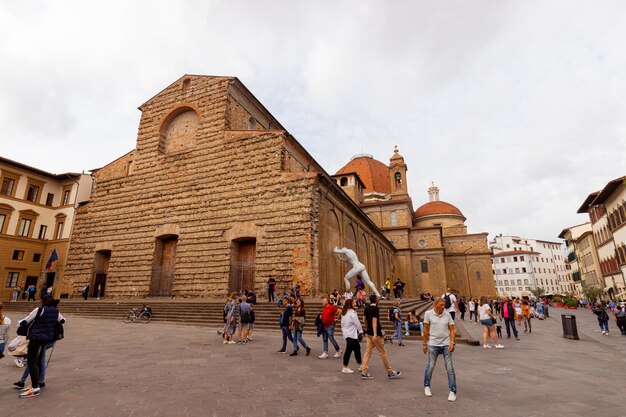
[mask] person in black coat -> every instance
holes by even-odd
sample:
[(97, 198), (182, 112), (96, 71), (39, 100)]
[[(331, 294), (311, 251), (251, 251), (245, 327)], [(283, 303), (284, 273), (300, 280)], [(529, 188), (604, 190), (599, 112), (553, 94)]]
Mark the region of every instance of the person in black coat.
[(21, 398), (35, 397), (40, 395), (40, 372), (43, 366), (43, 357), (45, 354), (46, 345), (55, 341), (57, 323), (65, 324), (65, 319), (57, 308), (59, 300), (55, 300), (52, 296), (46, 294), (41, 301), (42, 306), (35, 309), (26, 317), (20, 321), (20, 327), (24, 327), (31, 323), (27, 336), (29, 343), (27, 354), (27, 362), (32, 384), (31, 388), (19, 394)]

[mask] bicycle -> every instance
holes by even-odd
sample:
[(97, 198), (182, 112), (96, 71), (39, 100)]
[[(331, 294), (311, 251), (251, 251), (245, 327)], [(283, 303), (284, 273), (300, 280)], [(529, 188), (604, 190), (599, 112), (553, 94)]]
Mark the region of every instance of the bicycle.
[(124, 323), (138, 322), (144, 324), (149, 323), (152, 317), (152, 315), (150, 311), (144, 309), (140, 311), (138, 308), (133, 308), (129, 310), (124, 318)]

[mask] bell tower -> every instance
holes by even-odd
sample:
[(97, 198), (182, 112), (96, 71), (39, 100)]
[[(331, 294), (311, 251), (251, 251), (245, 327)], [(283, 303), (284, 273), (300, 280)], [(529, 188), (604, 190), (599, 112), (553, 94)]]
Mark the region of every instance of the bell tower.
[(406, 180), (407, 165), (406, 165), (403, 157), (399, 153), (397, 145), (395, 145), (394, 154), (390, 159), (389, 172), (391, 186), (392, 196), (408, 195), (408, 192)]

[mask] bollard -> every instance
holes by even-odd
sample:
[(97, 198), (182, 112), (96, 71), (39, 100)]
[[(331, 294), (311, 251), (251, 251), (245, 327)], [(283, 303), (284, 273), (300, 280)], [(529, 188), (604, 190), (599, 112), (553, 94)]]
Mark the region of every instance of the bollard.
[(576, 340), (580, 340), (577, 332), (576, 315), (568, 315), (562, 314), (561, 317), (562, 317), (563, 337), (569, 339)]

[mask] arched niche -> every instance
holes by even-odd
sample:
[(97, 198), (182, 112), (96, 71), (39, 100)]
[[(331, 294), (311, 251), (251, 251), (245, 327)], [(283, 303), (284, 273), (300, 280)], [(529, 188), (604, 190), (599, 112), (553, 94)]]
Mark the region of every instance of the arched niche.
[(165, 154), (174, 153), (187, 150), (195, 147), (199, 120), (198, 112), (190, 106), (184, 105), (171, 111), (164, 119), (159, 130), (160, 139), (159, 142), (159, 151)]

